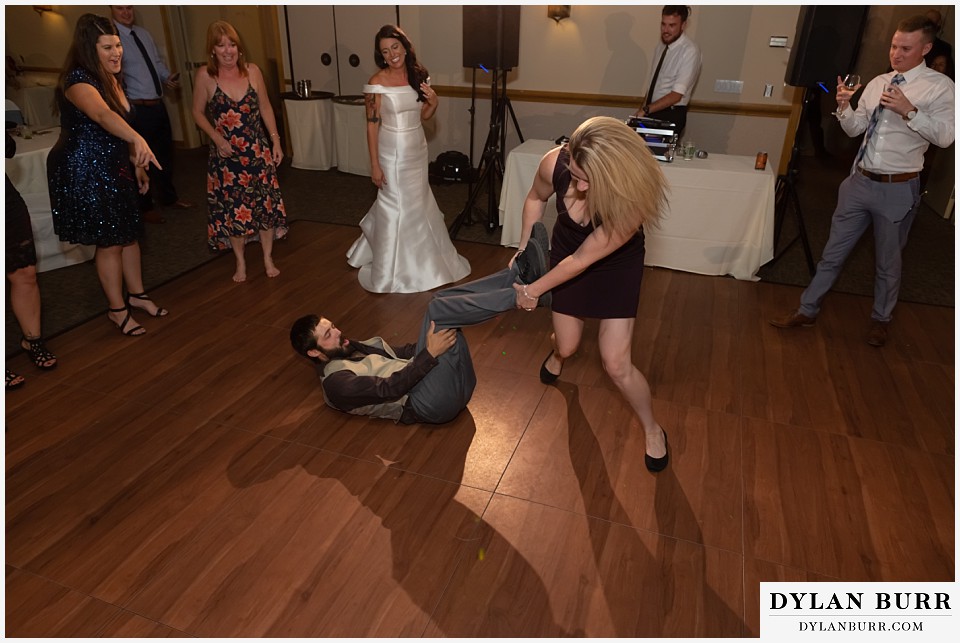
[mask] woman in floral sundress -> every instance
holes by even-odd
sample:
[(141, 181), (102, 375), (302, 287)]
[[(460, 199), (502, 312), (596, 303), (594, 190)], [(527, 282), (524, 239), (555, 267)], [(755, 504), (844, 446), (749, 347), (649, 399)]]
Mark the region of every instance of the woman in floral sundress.
[(213, 250), (233, 249), (236, 260), (235, 282), (244, 282), (247, 276), (244, 249), (247, 241), (260, 240), (263, 249), (265, 270), (268, 277), (280, 275), (272, 257), (273, 240), (287, 235), (285, 210), (278, 183), (276, 170), (283, 157), (275, 116), (265, 89), (262, 73), (256, 65), (246, 61), (245, 50), (234, 27), (225, 21), (216, 21), (208, 27), (206, 40), (209, 57), (207, 65), (197, 70), (194, 88), (193, 114), (197, 124), (211, 139), (207, 183), (209, 211), (208, 242)]

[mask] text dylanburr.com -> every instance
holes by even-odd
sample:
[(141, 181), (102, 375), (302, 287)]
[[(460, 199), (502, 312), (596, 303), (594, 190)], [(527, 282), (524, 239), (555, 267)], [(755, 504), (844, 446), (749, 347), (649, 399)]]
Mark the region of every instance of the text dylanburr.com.
[(955, 607), (960, 601), (957, 583), (868, 583), (839, 582), (835, 583), (762, 582), (760, 596), (760, 637), (765, 640), (790, 641), (822, 641), (824, 637), (833, 640), (869, 640), (898, 638), (904, 641), (938, 641), (955, 640), (958, 623), (953, 620)]

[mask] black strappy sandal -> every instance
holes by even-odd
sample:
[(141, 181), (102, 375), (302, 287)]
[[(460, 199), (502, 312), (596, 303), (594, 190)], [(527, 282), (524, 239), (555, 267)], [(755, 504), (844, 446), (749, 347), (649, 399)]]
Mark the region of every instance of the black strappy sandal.
[[(138, 294), (128, 293), (126, 301), (128, 307), (136, 308), (145, 312), (149, 315), (151, 315), (145, 308), (138, 306), (134, 306), (131, 301), (131, 298), (143, 301), (152, 301), (150, 297), (144, 292)], [(162, 317), (168, 315), (168, 310), (158, 306), (156, 312), (152, 314), (153, 317)]]
[(9, 391), (17, 389), (23, 386), (25, 382), (23, 377), (6, 369), (6, 377), (5, 390)]
[[(108, 317), (111, 322), (115, 324), (122, 334), (126, 336), (140, 336), (145, 334), (146, 330), (140, 325), (133, 321), (128, 307), (118, 308), (119, 309), (108, 308), (108, 312), (126, 312), (126, 315), (122, 321), (118, 324)], [(133, 328), (127, 328), (128, 324), (133, 324)]]
[(50, 351), (46, 347), (41, 337), (29, 338), (24, 335), (21, 338), (20, 344), (22, 349), (30, 356), (34, 364), (39, 368), (43, 370), (51, 370), (57, 366), (57, 357)]

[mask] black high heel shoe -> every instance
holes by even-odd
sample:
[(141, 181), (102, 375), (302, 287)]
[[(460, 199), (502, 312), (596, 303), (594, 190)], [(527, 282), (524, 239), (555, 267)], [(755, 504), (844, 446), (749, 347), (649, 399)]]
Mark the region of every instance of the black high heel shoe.
[(661, 426), (661, 430), (663, 434), (666, 452), (665, 455), (659, 458), (654, 458), (645, 453), (644, 462), (648, 471), (655, 473), (659, 472), (666, 468), (669, 460), (669, 451), (667, 435)]
[[(546, 367), (546, 365), (550, 358), (555, 353), (552, 350), (551, 352), (544, 361), (541, 367), (539, 375), (540, 381), (545, 384), (552, 384), (556, 382), (560, 374), (555, 374), (549, 371)], [(561, 372), (562, 374), (562, 367)]]
[(155, 312), (151, 314), (145, 307), (139, 305), (135, 305), (131, 302), (131, 298), (142, 301), (151, 301), (151, 299), (145, 292), (136, 294), (128, 293), (126, 301), (128, 308), (136, 308), (154, 317), (162, 317), (168, 315), (168, 310), (158, 306)]
[(116, 326), (123, 335), (135, 337), (144, 335), (146, 331), (142, 326), (133, 321), (131, 313), (128, 307), (121, 308), (108, 308), (109, 312), (119, 313), (120, 312), (127, 312), (120, 324), (116, 322), (108, 316), (108, 320)]

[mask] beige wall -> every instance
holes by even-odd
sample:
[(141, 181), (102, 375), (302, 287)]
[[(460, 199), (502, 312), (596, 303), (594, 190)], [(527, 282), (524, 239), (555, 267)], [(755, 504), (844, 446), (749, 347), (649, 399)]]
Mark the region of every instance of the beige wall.
[[(650, 57), (658, 37), (659, 6), (607, 6), (573, 5), (571, 18), (558, 24), (547, 18), (545, 5), (522, 6), (520, 65), (509, 76), (508, 89), (640, 97), (649, 81)], [(693, 96), (695, 101), (736, 104), (789, 105), (792, 91), (781, 84), (789, 51), (767, 47), (769, 35), (793, 35), (798, 6), (695, 7), (687, 32), (705, 51), (703, 72)], [(401, 23), (411, 36), (436, 85), (470, 87), (470, 71), (462, 67), (462, 8), (458, 5), (404, 6), (400, 9)], [(75, 6), (57, 5), (56, 12), (38, 16), (30, 6), (6, 6), (6, 52), (22, 55), (28, 65), (59, 67), (65, 55), (76, 18), (84, 12), (108, 13), (107, 5)], [(775, 167), (786, 128), (786, 119), (694, 113), (689, 119), (688, 134), (709, 151), (751, 154), (758, 144), (768, 150)], [(602, 114), (625, 118), (632, 109), (513, 101), (524, 137), (552, 139), (571, 132), (585, 117)], [(432, 157), (447, 149), (469, 150), (469, 99), (446, 98), (428, 130)], [(156, 5), (137, 8), (137, 21), (150, 30), (166, 55), (161, 10)], [(475, 151), (479, 154), (489, 126), (488, 101), (481, 99), (477, 102)], [(712, 90), (717, 78), (744, 80), (743, 95), (719, 94)], [(773, 98), (761, 96), (766, 81), (776, 86)], [(508, 148), (520, 142), (509, 126)], [(171, 117), (179, 123), (180, 109), (171, 104)], [(477, 84), (488, 88), (488, 80), (481, 73)], [(343, 88), (344, 93), (357, 93), (359, 88)], [(282, 31), (282, 9), (277, 8)], [(281, 35), (281, 46), (286, 47), (285, 34)]]
[[(546, 5), (530, 5), (521, 9), (520, 64), (508, 77), (508, 91), (525, 90), (608, 95), (636, 99), (644, 94), (649, 83), (651, 57), (659, 37), (660, 6), (600, 5), (572, 5), (571, 17), (558, 24), (546, 16)], [(729, 106), (790, 106), (794, 90), (782, 84), (790, 50), (769, 47), (770, 35), (793, 36), (799, 5), (787, 6), (695, 6), (686, 31), (703, 51), (703, 68), (692, 98), (695, 103), (716, 103)], [(402, 25), (412, 38), (436, 85), (470, 86), (470, 71), (462, 67), (462, 11), (460, 6), (401, 7)], [(776, 168), (787, 129), (787, 118), (756, 117), (691, 112), (686, 134), (703, 148), (716, 153), (755, 154), (760, 148), (770, 152), (770, 161)], [(625, 118), (636, 108), (600, 106), (512, 101), (524, 138), (554, 139), (570, 132), (584, 119), (597, 114)], [(432, 157), (446, 149), (467, 150), (469, 139), (469, 99), (445, 98), (437, 115), (430, 147)], [(480, 154), (489, 124), (488, 100), (479, 100), (477, 109), (475, 154)], [(743, 80), (743, 93), (739, 95), (714, 92), (715, 80)], [(511, 123), (508, 127), (507, 149), (519, 142)], [(773, 97), (763, 98), (764, 84), (774, 85)], [(487, 75), (479, 73), (477, 85), (488, 86)]]
[[(573, 5), (570, 18), (558, 24), (546, 16), (546, 5), (521, 6), (520, 64), (508, 75), (508, 94), (522, 90), (622, 97), (630, 107), (520, 101), (511, 100), (524, 137), (551, 139), (570, 133), (586, 117), (603, 114), (625, 119), (649, 85), (650, 59), (659, 37), (660, 5)], [(692, 100), (732, 107), (790, 107), (794, 91), (782, 83), (790, 50), (769, 47), (770, 35), (793, 36), (799, 5), (785, 6), (696, 6), (686, 31), (704, 50), (704, 66)], [(462, 66), (462, 9), (460, 5), (405, 5), (400, 8), (400, 23), (415, 44), (420, 58), (429, 69), (434, 85), (469, 88), (472, 72)], [(705, 149), (719, 153), (753, 154), (761, 148), (770, 152), (770, 161), (776, 168), (787, 127), (787, 118), (694, 113), (688, 119), (687, 134)], [(444, 97), (434, 121), (427, 127), (431, 158), (448, 149), (468, 151), (470, 135), (469, 98)], [(474, 153), (480, 154), (489, 126), (489, 100), (477, 100)], [(719, 79), (744, 81), (743, 93), (739, 95), (714, 92), (714, 82)], [(511, 123), (508, 127), (507, 149), (520, 142)], [(478, 89), (489, 89), (489, 76), (479, 71), (477, 78)], [(773, 97), (763, 98), (764, 84), (774, 85)], [(343, 93), (356, 93), (360, 88), (342, 88)], [(372, 36), (379, 24), (369, 27)], [(282, 33), (282, 9), (278, 9)]]
[[(109, 5), (53, 5), (55, 11), (38, 14), (28, 5), (13, 6), (5, 5), (5, 53), (16, 57), (17, 61), (29, 66), (60, 68), (63, 63), (71, 42), (77, 18), (86, 13), (93, 13), (110, 17)], [(159, 50), (166, 57), (166, 44), (164, 40), (164, 29), (159, 6), (153, 5), (137, 6), (136, 13), (137, 23), (148, 29), (154, 37)]]
[[(788, 135), (788, 120), (781, 116), (749, 116), (699, 111), (696, 106), (745, 107), (787, 107), (793, 102), (794, 89), (782, 85), (790, 50), (769, 47), (769, 36), (788, 36), (791, 46), (800, 5), (717, 6), (694, 6), (687, 33), (700, 45), (704, 60), (700, 79), (692, 97), (695, 107), (688, 120), (687, 135), (708, 151), (750, 155), (762, 148), (770, 153), (770, 163), (777, 168), (784, 138)], [(526, 5), (521, 8), (520, 65), (508, 76), (508, 92), (543, 91), (579, 95), (599, 94), (633, 100), (643, 95), (649, 82), (650, 59), (658, 37), (659, 5), (572, 5), (571, 17), (558, 24), (546, 17), (546, 5)], [(460, 5), (402, 5), (399, 20), (413, 40), (436, 85), (469, 88), (471, 72), (462, 67), (462, 9)], [(6, 6), (5, 50), (28, 65), (58, 67), (62, 64), (77, 16), (85, 12), (108, 13), (108, 5), (55, 5), (56, 13), (36, 14), (29, 5)], [(623, 107), (512, 100), (524, 137), (552, 139), (571, 132), (584, 118), (600, 114), (626, 118), (634, 107)], [(871, 7), (859, 72), (867, 77), (885, 70), (888, 40), (897, 20), (916, 11), (915, 5)], [(428, 129), (431, 158), (448, 149), (469, 150), (469, 99), (446, 97)], [(174, 35), (166, 33), (160, 6), (137, 6), (138, 22), (151, 31), (169, 62), (167, 47)], [(481, 150), (489, 126), (488, 99), (477, 100), (475, 153)], [(714, 92), (715, 80), (743, 80), (743, 93), (739, 95)], [(255, 25), (244, 23), (243, 17), (259, 20), (254, 8), (230, 7), (237, 14), (230, 17), (246, 25), (244, 32), (255, 32)], [(954, 7), (944, 6), (947, 39), (952, 41)], [(176, 139), (182, 140), (179, 105), (171, 104)], [(282, 6), (276, 6), (285, 61), (287, 56)], [(508, 150), (519, 142), (511, 123), (508, 127)], [(774, 86), (773, 96), (765, 99), (762, 92), (766, 83)], [(490, 83), (481, 72), (477, 86), (488, 89)], [(360, 89), (343, 87), (343, 93), (357, 93)], [(380, 23), (370, 26), (371, 36)]]
[[(77, 19), (86, 12), (110, 17), (109, 5), (53, 5), (54, 11), (39, 14), (32, 9), (32, 5), (13, 6), (5, 5), (5, 54), (13, 56), (22, 65), (55, 69), (59, 70), (63, 64), (73, 37), (73, 32)], [(173, 71), (174, 67), (168, 51), (164, 25), (160, 7), (155, 5), (145, 5), (136, 7), (136, 22), (150, 31), (161, 55)], [(175, 140), (182, 140), (181, 112), (175, 95), (166, 98)], [(23, 81), (28, 84), (34, 81), (55, 78), (54, 73), (27, 72)]]

